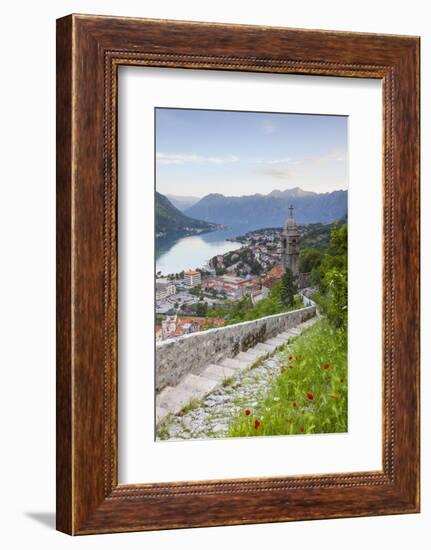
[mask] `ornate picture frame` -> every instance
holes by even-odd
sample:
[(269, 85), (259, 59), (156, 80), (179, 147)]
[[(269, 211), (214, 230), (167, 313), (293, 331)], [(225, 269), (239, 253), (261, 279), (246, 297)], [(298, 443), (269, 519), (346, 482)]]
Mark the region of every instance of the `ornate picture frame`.
[[(419, 37), (368, 34), (81, 15), (71, 15), (57, 20), (57, 529), (72, 535), (99, 533), (407, 513), (419, 512), (419, 84)], [(383, 347), (383, 430), (381, 471), (316, 474), (271, 478), (149, 483), (132, 485), (118, 484), (117, 227), (117, 78), (120, 65), (380, 79), (383, 90)]]

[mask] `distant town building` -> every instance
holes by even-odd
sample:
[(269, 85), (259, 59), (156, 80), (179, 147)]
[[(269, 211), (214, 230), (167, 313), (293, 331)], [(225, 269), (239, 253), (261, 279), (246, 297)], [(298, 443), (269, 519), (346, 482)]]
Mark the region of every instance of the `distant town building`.
[(247, 278), (225, 274), (205, 281), (203, 285), (205, 289), (214, 289), (218, 291), (223, 291), (231, 299), (239, 299), (250, 293), (257, 279), (247, 276)]
[(260, 301), (263, 299), (268, 297), (269, 293), (269, 289), (267, 287), (263, 286), (261, 286), (263, 287), (257, 290), (253, 290), (250, 295), (253, 305), (255, 305)]
[(193, 287), (201, 284), (201, 273), (197, 271), (186, 271), (184, 274), (184, 281), (187, 286)]
[(281, 233), (281, 266), (284, 272), (289, 267), (295, 277), (299, 275), (299, 229), (293, 216), (293, 206), (289, 206), (290, 214)]
[(201, 331), (211, 327), (212, 328), (220, 327), (224, 326), (225, 322), (224, 318), (212, 318), (209, 320), (205, 318), (193, 317), (180, 317), (175, 315), (167, 318), (160, 324), (156, 324), (156, 342), (189, 334)]
[(175, 333), (176, 329), (177, 319), (177, 315), (173, 315), (171, 316), (167, 316), (165, 320), (162, 321), (162, 338), (163, 340), (170, 337), (171, 336)]
[(162, 332), (162, 328), (161, 324), (157, 324), (155, 329), (156, 341), (157, 342), (161, 341), (163, 338)]
[(281, 278), (283, 274), (283, 270), (281, 266), (280, 265), (276, 265), (262, 277), (262, 284), (265, 288), (270, 289), (272, 289), (275, 285)]
[(164, 300), (168, 297), (176, 293), (176, 288), (174, 283), (168, 279), (158, 278), (160, 279), (156, 279), (156, 301)]

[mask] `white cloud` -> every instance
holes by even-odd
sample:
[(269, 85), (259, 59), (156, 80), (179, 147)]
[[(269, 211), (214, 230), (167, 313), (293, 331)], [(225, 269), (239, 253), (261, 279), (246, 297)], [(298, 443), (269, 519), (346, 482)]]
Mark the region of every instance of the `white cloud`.
[(347, 153), (345, 149), (341, 147), (336, 147), (319, 156), (304, 159), (304, 162), (323, 163), (346, 162)]
[(285, 179), (290, 179), (294, 178), (298, 176), (298, 171), (290, 167), (274, 167), (272, 168), (267, 168), (261, 171), (262, 174), (271, 176), (276, 178)]
[(310, 180), (316, 180), (320, 179), (321, 182), (326, 179), (334, 181), (337, 180), (347, 178), (347, 159), (346, 150), (341, 147), (335, 147), (322, 154), (306, 157), (291, 162), (291, 158), (267, 160), (260, 160), (256, 162), (262, 165), (257, 168), (258, 173), (278, 179), (289, 180), (293, 179), (298, 182), (298, 185)]
[(179, 165), (188, 164), (222, 164), (233, 163), (239, 161), (239, 157), (232, 155), (222, 157), (208, 156), (204, 156), (193, 154), (185, 154), (163, 153), (161, 152), (156, 154), (157, 163), (166, 165), (173, 164)]
[(295, 164), (290, 157), (286, 157), (288, 158), (279, 159), (263, 160), (256, 160), (251, 162), (254, 162), (262, 164), (270, 164), (268, 165), (275, 164)]

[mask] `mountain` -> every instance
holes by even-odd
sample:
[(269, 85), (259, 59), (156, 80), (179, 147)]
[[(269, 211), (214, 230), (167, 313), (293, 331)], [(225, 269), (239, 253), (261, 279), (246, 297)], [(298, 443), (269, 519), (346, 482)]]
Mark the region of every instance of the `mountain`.
[(168, 199), (176, 208), (182, 212), (189, 208), (198, 202), (201, 199), (198, 197), (187, 196), (171, 195), (165, 195)]
[(155, 215), (156, 237), (176, 237), (194, 234), (211, 231), (218, 228), (217, 224), (210, 223), (190, 217), (185, 215), (179, 210), (162, 194), (156, 192), (155, 199)]
[(207, 221), (248, 230), (266, 227), (282, 226), (288, 217), (290, 204), (294, 207), (294, 217), (299, 224), (322, 223), (328, 223), (339, 219), (346, 215), (347, 209), (347, 191), (341, 190), (328, 193), (317, 193), (302, 190), (298, 187), (283, 191), (275, 190), (267, 195), (258, 194), (236, 197), (229, 197), (216, 193), (205, 196), (201, 200), (185, 211), (187, 215)]

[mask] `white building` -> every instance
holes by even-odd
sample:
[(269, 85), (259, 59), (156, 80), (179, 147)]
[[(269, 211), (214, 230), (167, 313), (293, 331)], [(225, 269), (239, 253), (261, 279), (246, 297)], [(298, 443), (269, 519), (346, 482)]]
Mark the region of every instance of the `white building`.
[(197, 271), (193, 271), (189, 270), (191, 271), (186, 271), (184, 274), (184, 281), (187, 286), (192, 287), (196, 286), (201, 284), (201, 273)]
[(176, 330), (177, 319), (177, 315), (172, 315), (174, 316), (167, 316), (165, 320), (162, 321), (162, 338), (163, 340), (169, 338)]

